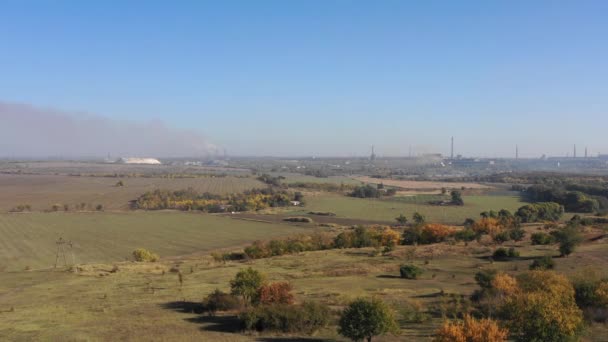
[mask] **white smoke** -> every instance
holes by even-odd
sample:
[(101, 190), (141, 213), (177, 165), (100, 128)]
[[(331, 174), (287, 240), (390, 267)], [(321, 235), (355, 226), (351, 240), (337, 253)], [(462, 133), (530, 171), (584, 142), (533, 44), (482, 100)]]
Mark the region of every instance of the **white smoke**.
[(37, 108), (29, 105), (0, 102), (0, 157), (64, 157), (68, 158), (89, 157), (102, 157), (109, 153), (115, 156), (182, 157), (197, 157), (217, 153), (217, 147), (207, 142), (201, 134), (193, 131), (172, 128), (160, 121), (123, 121), (94, 115), (78, 113), (67, 113), (61, 111)]

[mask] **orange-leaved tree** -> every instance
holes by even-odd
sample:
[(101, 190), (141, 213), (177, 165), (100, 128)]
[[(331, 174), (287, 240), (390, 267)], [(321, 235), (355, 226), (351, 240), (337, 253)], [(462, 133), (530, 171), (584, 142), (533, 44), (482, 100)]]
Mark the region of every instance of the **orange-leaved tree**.
[(465, 315), (463, 322), (445, 322), (437, 332), (433, 342), (499, 342), (506, 341), (508, 334), (508, 330), (500, 327), (495, 320), (487, 319), (483, 319), (477, 320), (469, 315)]

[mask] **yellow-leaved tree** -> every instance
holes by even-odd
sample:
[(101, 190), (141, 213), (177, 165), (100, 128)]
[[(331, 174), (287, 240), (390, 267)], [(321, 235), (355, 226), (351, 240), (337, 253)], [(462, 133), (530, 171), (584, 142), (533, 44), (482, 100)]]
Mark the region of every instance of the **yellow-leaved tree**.
[[(509, 322), (509, 327), (513, 337), (517, 341), (539, 342), (543, 341), (566, 341), (575, 338), (582, 328), (583, 316), (575, 301), (575, 291), (569, 280), (563, 275), (550, 271), (542, 271), (538, 270), (524, 273), (517, 280), (517, 290), (506, 296), (502, 310), (503, 315)], [(510, 288), (510, 284), (504, 287)]]
[(500, 327), (495, 320), (487, 319), (483, 319), (477, 320), (469, 315), (465, 315), (463, 322), (445, 322), (437, 332), (433, 342), (499, 342), (506, 341), (508, 334), (508, 330)]

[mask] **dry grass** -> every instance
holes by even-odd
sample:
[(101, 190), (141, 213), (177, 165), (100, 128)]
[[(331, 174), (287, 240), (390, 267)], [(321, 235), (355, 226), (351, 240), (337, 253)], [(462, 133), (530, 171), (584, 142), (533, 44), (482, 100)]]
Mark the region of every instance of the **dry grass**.
[[(72, 211), (77, 204), (84, 203), (89, 206), (88, 210), (93, 210), (97, 204), (102, 204), (106, 210), (118, 210), (127, 209), (129, 202), (145, 192), (157, 189), (179, 190), (191, 187), (200, 192), (208, 192), (218, 194), (228, 194), (242, 191), (257, 187), (263, 187), (262, 183), (252, 178), (231, 177), (209, 177), (169, 179), (165, 178), (128, 178), (124, 179), (109, 177), (83, 177), (60, 175), (22, 175), (0, 174), (0, 211), (7, 211), (21, 204), (30, 204), (33, 211), (41, 211), (50, 209), (53, 204), (68, 204)], [(126, 186), (119, 187), (115, 184), (121, 179)]]

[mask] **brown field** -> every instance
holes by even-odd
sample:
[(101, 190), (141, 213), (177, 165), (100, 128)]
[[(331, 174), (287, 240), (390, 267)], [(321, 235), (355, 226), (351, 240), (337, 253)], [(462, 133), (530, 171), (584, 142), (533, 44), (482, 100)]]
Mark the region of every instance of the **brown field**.
[[(54, 204), (67, 204), (71, 207), (80, 203), (85, 203), (93, 207), (101, 203), (106, 210), (117, 210), (126, 209), (130, 200), (136, 199), (140, 195), (147, 191), (158, 189), (179, 190), (191, 187), (199, 191), (220, 194), (226, 194), (239, 192), (256, 187), (263, 187), (262, 183), (252, 178), (234, 177), (235, 176), (217, 177), (210, 176), (191, 178), (130, 178), (96, 177), (56, 175), (24, 175), (0, 174), (0, 211), (7, 211), (21, 204), (29, 204), (35, 212), (49, 209)], [(119, 180), (123, 180), (125, 186), (117, 188), (116, 184)]]
[(376, 184), (382, 183), (385, 185), (396, 187), (406, 190), (417, 190), (421, 191), (430, 190), (437, 190), (442, 188), (453, 189), (460, 189), (463, 187), (467, 189), (490, 189), (491, 187), (481, 184), (475, 183), (453, 182), (427, 181), (396, 180), (390, 179), (382, 179), (363, 176), (353, 178), (362, 182)]

